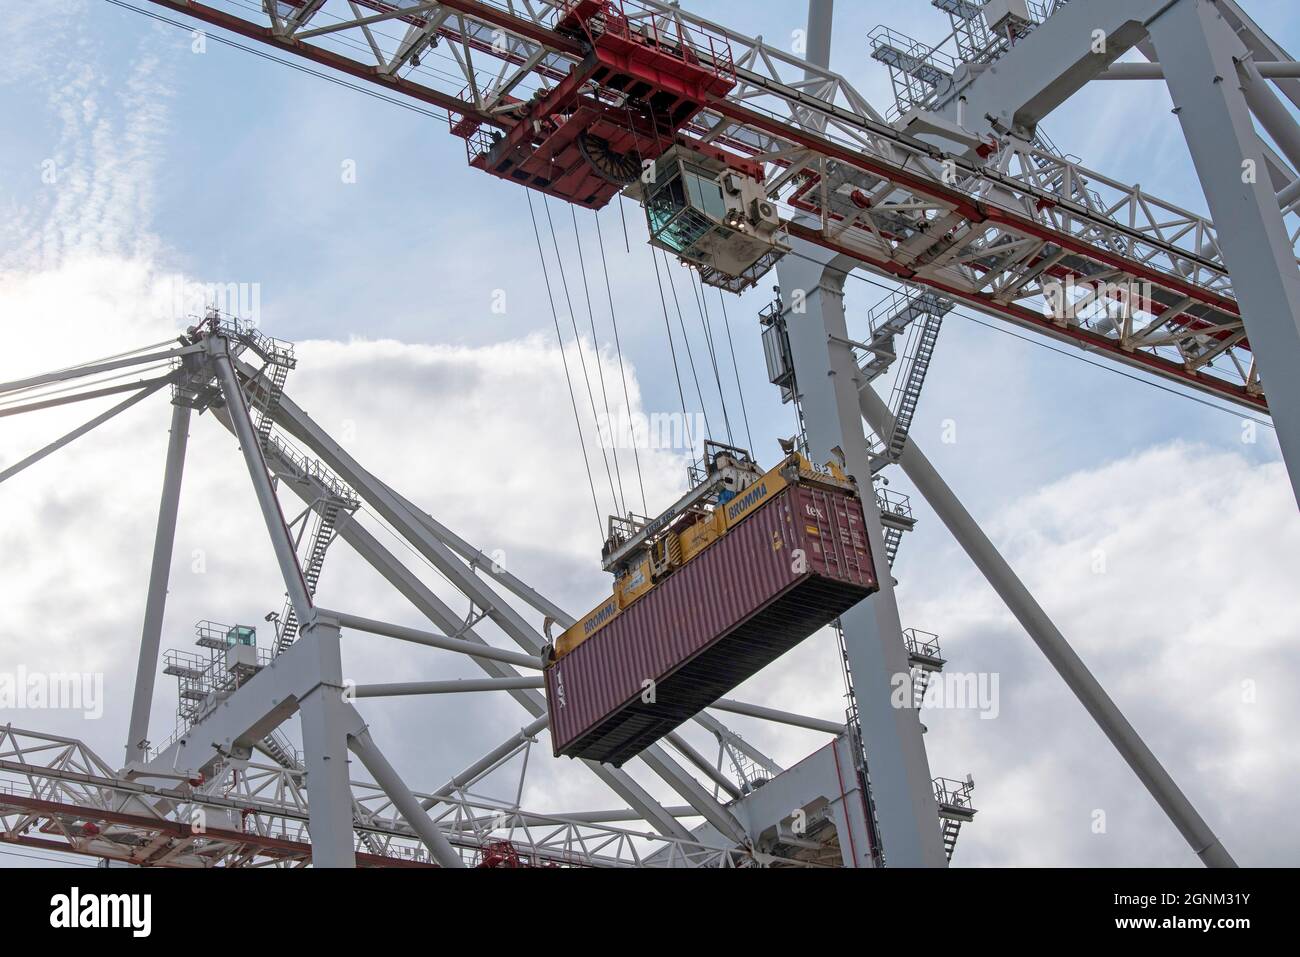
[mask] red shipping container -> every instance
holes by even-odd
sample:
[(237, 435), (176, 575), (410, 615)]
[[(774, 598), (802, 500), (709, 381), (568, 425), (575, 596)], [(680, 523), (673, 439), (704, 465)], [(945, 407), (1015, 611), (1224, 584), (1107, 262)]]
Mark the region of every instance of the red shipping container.
[(625, 610), (601, 630), (545, 670), (551, 733), (555, 754), (592, 759), (618, 766), (669, 732), (873, 592), (879, 587), (867, 539), (861, 500), (849, 492), (805, 483), (787, 487)]

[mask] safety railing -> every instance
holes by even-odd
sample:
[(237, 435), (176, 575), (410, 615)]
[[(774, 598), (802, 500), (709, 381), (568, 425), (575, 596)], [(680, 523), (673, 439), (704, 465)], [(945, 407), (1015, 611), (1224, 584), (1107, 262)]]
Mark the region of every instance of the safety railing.
[(941, 653), (938, 635), (912, 628), (902, 631), (909, 654), (932, 658), (941, 658)]
[(324, 486), (332, 497), (341, 500), (345, 507), (354, 508), (360, 503), (360, 499), (352, 489), (317, 459), (307, 456), (286, 441), (278, 434), (272, 434), (269, 440), (275, 455), (280, 458), (285, 466), (299, 477), (314, 479)]
[(901, 518), (910, 520), (913, 516), (909, 496), (888, 489), (878, 488), (875, 495), (878, 506), (882, 512), (888, 512)]
[(944, 778), (940, 777), (933, 780), (934, 791), (936, 802), (942, 807), (974, 811), (971, 795), (974, 787), (973, 777), (969, 777), (964, 781)]
[(575, 15), (593, 42), (602, 33), (651, 47), (680, 59), (684, 64), (708, 66), (720, 77), (735, 80), (735, 68), (730, 41), (723, 35), (707, 29), (697, 22), (690, 22), (678, 15), (652, 9), (630, 0), (604, 0), (597, 12), (588, 12), (596, 5), (590, 0), (570, 0), (556, 10), (554, 22), (558, 24)]

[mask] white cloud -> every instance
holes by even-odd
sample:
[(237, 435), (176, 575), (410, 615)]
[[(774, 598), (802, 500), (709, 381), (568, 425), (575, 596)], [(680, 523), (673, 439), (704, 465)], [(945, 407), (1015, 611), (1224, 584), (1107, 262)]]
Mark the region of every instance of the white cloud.
[(111, 254), (128, 258), (149, 257), (157, 250), (157, 239), (150, 229), (154, 205), (153, 191), (173, 93), (165, 59), (150, 48), (151, 30), (141, 31), (141, 52), (126, 64), (107, 66), (91, 40), (84, 4), (76, 0), (41, 6), (39, 24), (32, 22), (32, 6), (5, 28), (14, 34), (6, 48), (25, 51), (0, 74), (0, 84), (21, 82), (46, 93), (48, 114), (57, 125), (50, 153), (37, 161), (42, 189), (28, 208), (7, 211), (3, 225), (4, 251), (0, 266), (39, 266), (53, 268), (69, 256)]

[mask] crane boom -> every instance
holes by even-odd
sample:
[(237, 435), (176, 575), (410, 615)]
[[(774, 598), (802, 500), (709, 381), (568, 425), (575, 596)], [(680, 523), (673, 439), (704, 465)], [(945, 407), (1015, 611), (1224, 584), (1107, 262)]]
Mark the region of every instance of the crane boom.
[[(1015, 137), (969, 144), (968, 152), (947, 152), (890, 124), (840, 75), (659, 0), (267, 0), (258, 10), (238, 0), (149, 0), (155, 4), (448, 112), (450, 131), (466, 139), (472, 166), (597, 209), (619, 192), (633, 156), (644, 165), (677, 143), (761, 172), (763, 188), (792, 235), (835, 251), (881, 275), (926, 286), (996, 318), (1250, 409), (1268, 411), (1267, 401), (1210, 220)], [(1068, 302), (1077, 289), (1118, 308), (1099, 320), (1079, 318)], [(566, 183), (536, 173), (547, 164), (575, 171)], [(610, 60), (611, 37), (623, 41), (622, 59)], [(690, 70), (696, 82), (687, 90), (678, 89)], [(604, 136), (580, 136), (583, 125)]]

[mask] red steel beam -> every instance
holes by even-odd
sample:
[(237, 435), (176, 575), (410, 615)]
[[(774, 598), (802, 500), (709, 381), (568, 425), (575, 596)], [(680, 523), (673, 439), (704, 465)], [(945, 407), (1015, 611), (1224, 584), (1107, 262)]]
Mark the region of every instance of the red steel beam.
[[(1117, 269), (1235, 317), (1241, 317), (1235, 300), (1116, 254), (1023, 215), (979, 201), (958, 190), (878, 158), (866, 156), (821, 135), (790, 126), (773, 117), (722, 97), (710, 100), (708, 108), (728, 118), (884, 178), (929, 199), (952, 207), (973, 223), (994, 223), (1056, 244), (1079, 255)], [(1268, 409), (1266, 399), (1228, 382), (1203, 375), (1160, 356), (1140, 351), (1126, 352), (1115, 341), (1077, 327), (1062, 328), (1024, 307), (996, 302), (987, 296), (973, 295), (937, 281), (918, 277), (898, 263), (870, 260), (809, 228), (791, 223), (790, 232), (813, 243), (862, 260), (901, 279), (920, 282), (1020, 325), (1059, 339), (1065, 339), (1184, 384), (1263, 411)], [(497, 127), (507, 127), (509, 121), (477, 109), (474, 105), (405, 79), (381, 75), (376, 69), (306, 43), (276, 36), (272, 31), (193, 0), (149, 0), (158, 4), (428, 103)], [(583, 51), (577, 40), (476, 0), (443, 0), (444, 6), (533, 41), (555, 52), (580, 57)], [(1195, 261), (1195, 254), (1176, 249), (1175, 254)], [(1120, 224), (1109, 224), (1124, 235), (1131, 235)], [(1139, 241), (1152, 242), (1150, 238), (1136, 234)], [(1250, 348), (1244, 339), (1240, 348)]]
[(369, 67), (333, 51), (305, 42), (278, 36), (270, 29), (193, 0), (148, 0), (151, 2), (252, 40), (258, 41), (361, 80), (367, 81), (437, 107), (496, 127), (505, 128), (510, 124), (499, 116), (480, 110), (473, 104), (405, 78), (381, 74), (376, 67)]
[[(40, 816), (61, 816), (137, 828), (181, 840), (216, 840), (235, 845), (256, 847), (271, 857), (309, 859), (311, 854), (310, 843), (219, 828), (209, 828), (198, 832), (190, 825), (170, 820), (12, 794), (0, 794), (0, 808), (12, 808)], [(357, 851), (355, 860), (368, 866), (399, 867), (429, 867), (437, 865)], [(52, 849), (78, 853), (90, 853), (77, 850), (73, 845), (58, 845)]]
[(930, 278), (913, 277), (910, 269), (890, 260), (877, 260), (859, 251), (826, 239), (820, 232), (792, 222), (789, 226), (790, 234), (867, 264), (876, 269), (902, 279), (918, 282), (1019, 325), (1061, 340), (1071, 341), (1089, 350), (1114, 356), (1125, 364), (1136, 365), (1157, 375), (1265, 412), (1269, 410), (1265, 397), (1248, 392), (1245, 388), (1220, 379), (1202, 375), (1176, 362), (1148, 352), (1123, 350), (1115, 341), (1077, 326), (1059, 326), (1046, 317), (1027, 308), (1013, 303), (1001, 303), (984, 294), (973, 294), (958, 287)]

